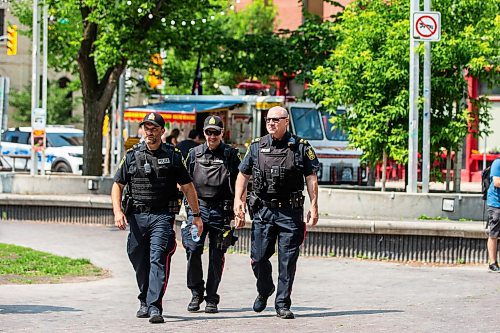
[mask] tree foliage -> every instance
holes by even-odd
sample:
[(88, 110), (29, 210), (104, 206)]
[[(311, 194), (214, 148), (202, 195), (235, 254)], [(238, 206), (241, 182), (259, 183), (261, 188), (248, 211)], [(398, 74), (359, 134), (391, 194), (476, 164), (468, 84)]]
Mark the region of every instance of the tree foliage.
[[(72, 116), (73, 107), (75, 103), (73, 99), (70, 95), (75, 89), (75, 87), (69, 86), (65, 88), (58, 87), (57, 82), (51, 82), (48, 84), (47, 99), (47, 124), (55, 125), (58, 124), (69, 124), (79, 120), (77, 117)], [(13, 114), (13, 118), (17, 121), (27, 123), (31, 122), (31, 86), (27, 86), (23, 89), (18, 91), (15, 90), (10, 93), (10, 104), (16, 108), (16, 113)]]
[[(57, 69), (65, 69), (79, 74), (82, 89), (84, 113), (84, 154), (83, 175), (100, 175), (102, 171), (102, 127), (104, 116), (116, 87), (117, 82), (125, 67), (142, 68), (149, 66), (150, 56), (163, 48), (172, 47), (179, 49), (190, 46), (182, 36), (182, 29), (166, 24), (172, 20), (179, 22), (185, 18), (196, 19), (212, 15), (225, 9), (229, 2), (221, 0), (200, 1), (194, 0), (165, 0), (143, 1), (105, 0), (88, 0), (72, 1), (46, 0), (52, 18), (49, 29), (49, 59), (51, 66)], [(26, 27), (31, 25), (31, 0), (21, 0), (13, 3), (14, 13)]]
[[(348, 112), (337, 117), (341, 127), (348, 131), (349, 139), (353, 146), (363, 149), (365, 159), (372, 163), (380, 162), (384, 149), (390, 158), (403, 163), (407, 160), (409, 97), (408, 89), (409, 73), (409, 2), (400, 0), (356, 0), (346, 7), (339, 23), (331, 28), (340, 41), (331, 56), (325, 63), (314, 70), (314, 80), (309, 93), (315, 101), (332, 113), (341, 105), (348, 105)], [(500, 31), (499, 2), (492, 0), (434, 0), (432, 9), (441, 12), (442, 32), (442, 41), (432, 44), (432, 110), (431, 147), (433, 152), (443, 147), (459, 148), (467, 131), (469, 117), (464, 102), (468, 96), (464, 70), (491, 83), (498, 79), (499, 61), (498, 35)], [(488, 118), (483, 115), (488, 111), (484, 100), (477, 100), (480, 121), (487, 124)], [(424, 51), (422, 42), (417, 50), (422, 56)]]

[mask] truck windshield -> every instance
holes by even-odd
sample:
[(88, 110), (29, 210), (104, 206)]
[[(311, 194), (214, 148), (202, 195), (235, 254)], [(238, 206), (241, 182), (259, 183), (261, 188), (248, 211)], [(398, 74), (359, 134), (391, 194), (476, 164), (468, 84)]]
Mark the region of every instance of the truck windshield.
[[(322, 119), (326, 134), (326, 136), (328, 140), (337, 141), (347, 141), (347, 136), (345, 132), (346, 131), (344, 131), (338, 127), (336, 127), (336, 124), (331, 120), (333, 120), (333, 116), (328, 113), (324, 111), (320, 113), (322, 114)], [(340, 113), (344, 111), (342, 111), (337, 111), (337, 113)]]
[(47, 133), (47, 139), (52, 147), (75, 146), (83, 146), (83, 133)]
[(314, 108), (309, 108), (291, 107), (291, 115), (295, 131), (298, 136), (305, 139), (310, 140), (323, 140), (323, 134), (318, 111)]

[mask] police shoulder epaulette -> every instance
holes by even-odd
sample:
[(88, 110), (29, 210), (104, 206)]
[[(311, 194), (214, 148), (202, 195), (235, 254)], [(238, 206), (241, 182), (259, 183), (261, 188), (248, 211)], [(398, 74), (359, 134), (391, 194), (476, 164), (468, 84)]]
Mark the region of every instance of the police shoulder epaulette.
[(303, 139), (299, 139), (301, 140), (299, 142), (305, 145), (308, 145), (309, 144), (307, 140)]
[(175, 151), (180, 153), (181, 152), (176, 146), (174, 149)]
[(258, 137), (254, 139), (253, 138), (252, 143), (254, 143), (259, 142), (261, 139), (261, 137)]

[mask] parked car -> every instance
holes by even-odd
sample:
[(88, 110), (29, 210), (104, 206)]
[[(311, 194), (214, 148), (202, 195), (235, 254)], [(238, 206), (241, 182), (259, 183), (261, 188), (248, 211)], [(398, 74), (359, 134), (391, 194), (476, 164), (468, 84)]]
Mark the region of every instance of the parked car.
[[(46, 130), (47, 146), (45, 150), (45, 171), (56, 172), (61, 172), (77, 174), (82, 174), (83, 156), (83, 131), (75, 128), (62, 126), (48, 126)], [(11, 128), (2, 133), (2, 139), (0, 144), (2, 157), (2, 166), (18, 170), (30, 170), (31, 166), (31, 127), (19, 127), (17, 128)], [(38, 169), (41, 169), (41, 153), (38, 153)]]

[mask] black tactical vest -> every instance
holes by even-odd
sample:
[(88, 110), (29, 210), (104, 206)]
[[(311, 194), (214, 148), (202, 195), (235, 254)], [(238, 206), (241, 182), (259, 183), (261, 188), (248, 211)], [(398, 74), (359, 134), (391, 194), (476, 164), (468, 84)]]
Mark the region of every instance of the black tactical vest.
[(257, 159), (252, 171), (253, 179), (253, 189), (259, 196), (266, 197), (285, 198), (290, 197), (291, 193), (304, 190), (304, 178), (302, 170), (303, 163), (303, 159), (298, 148), (299, 144), (298, 140), (294, 135), (290, 136), (287, 142), (282, 142), (275, 146), (271, 146), (271, 136), (267, 135), (260, 140), (258, 150)]
[[(134, 147), (135, 162), (135, 166), (130, 166), (136, 170), (131, 170), (133, 176), (130, 184), (131, 194), (135, 205), (145, 205), (151, 208), (167, 208), (170, 201), (178, 201), (178, 196), (177, 183), (172, 170), (181, 161), (176, 161), (173, 146), (162, 144), (159, 151), (155, 156), (141, 145)], [(145, 167), (147, 161), (150, 167)]]
[(224, 154), (224, 158), (222, 159), (218, 158), (208, 159), (205, 154), (206, 145), (200, 145), (194, 148), (193, 148), (195, 156), (194, 166), (192, 178), (199, 197), (203, 199), (223, 199), (232, 198), (232, 190), (230, 184), (229, 157), (231, 148), (221, 143)]

